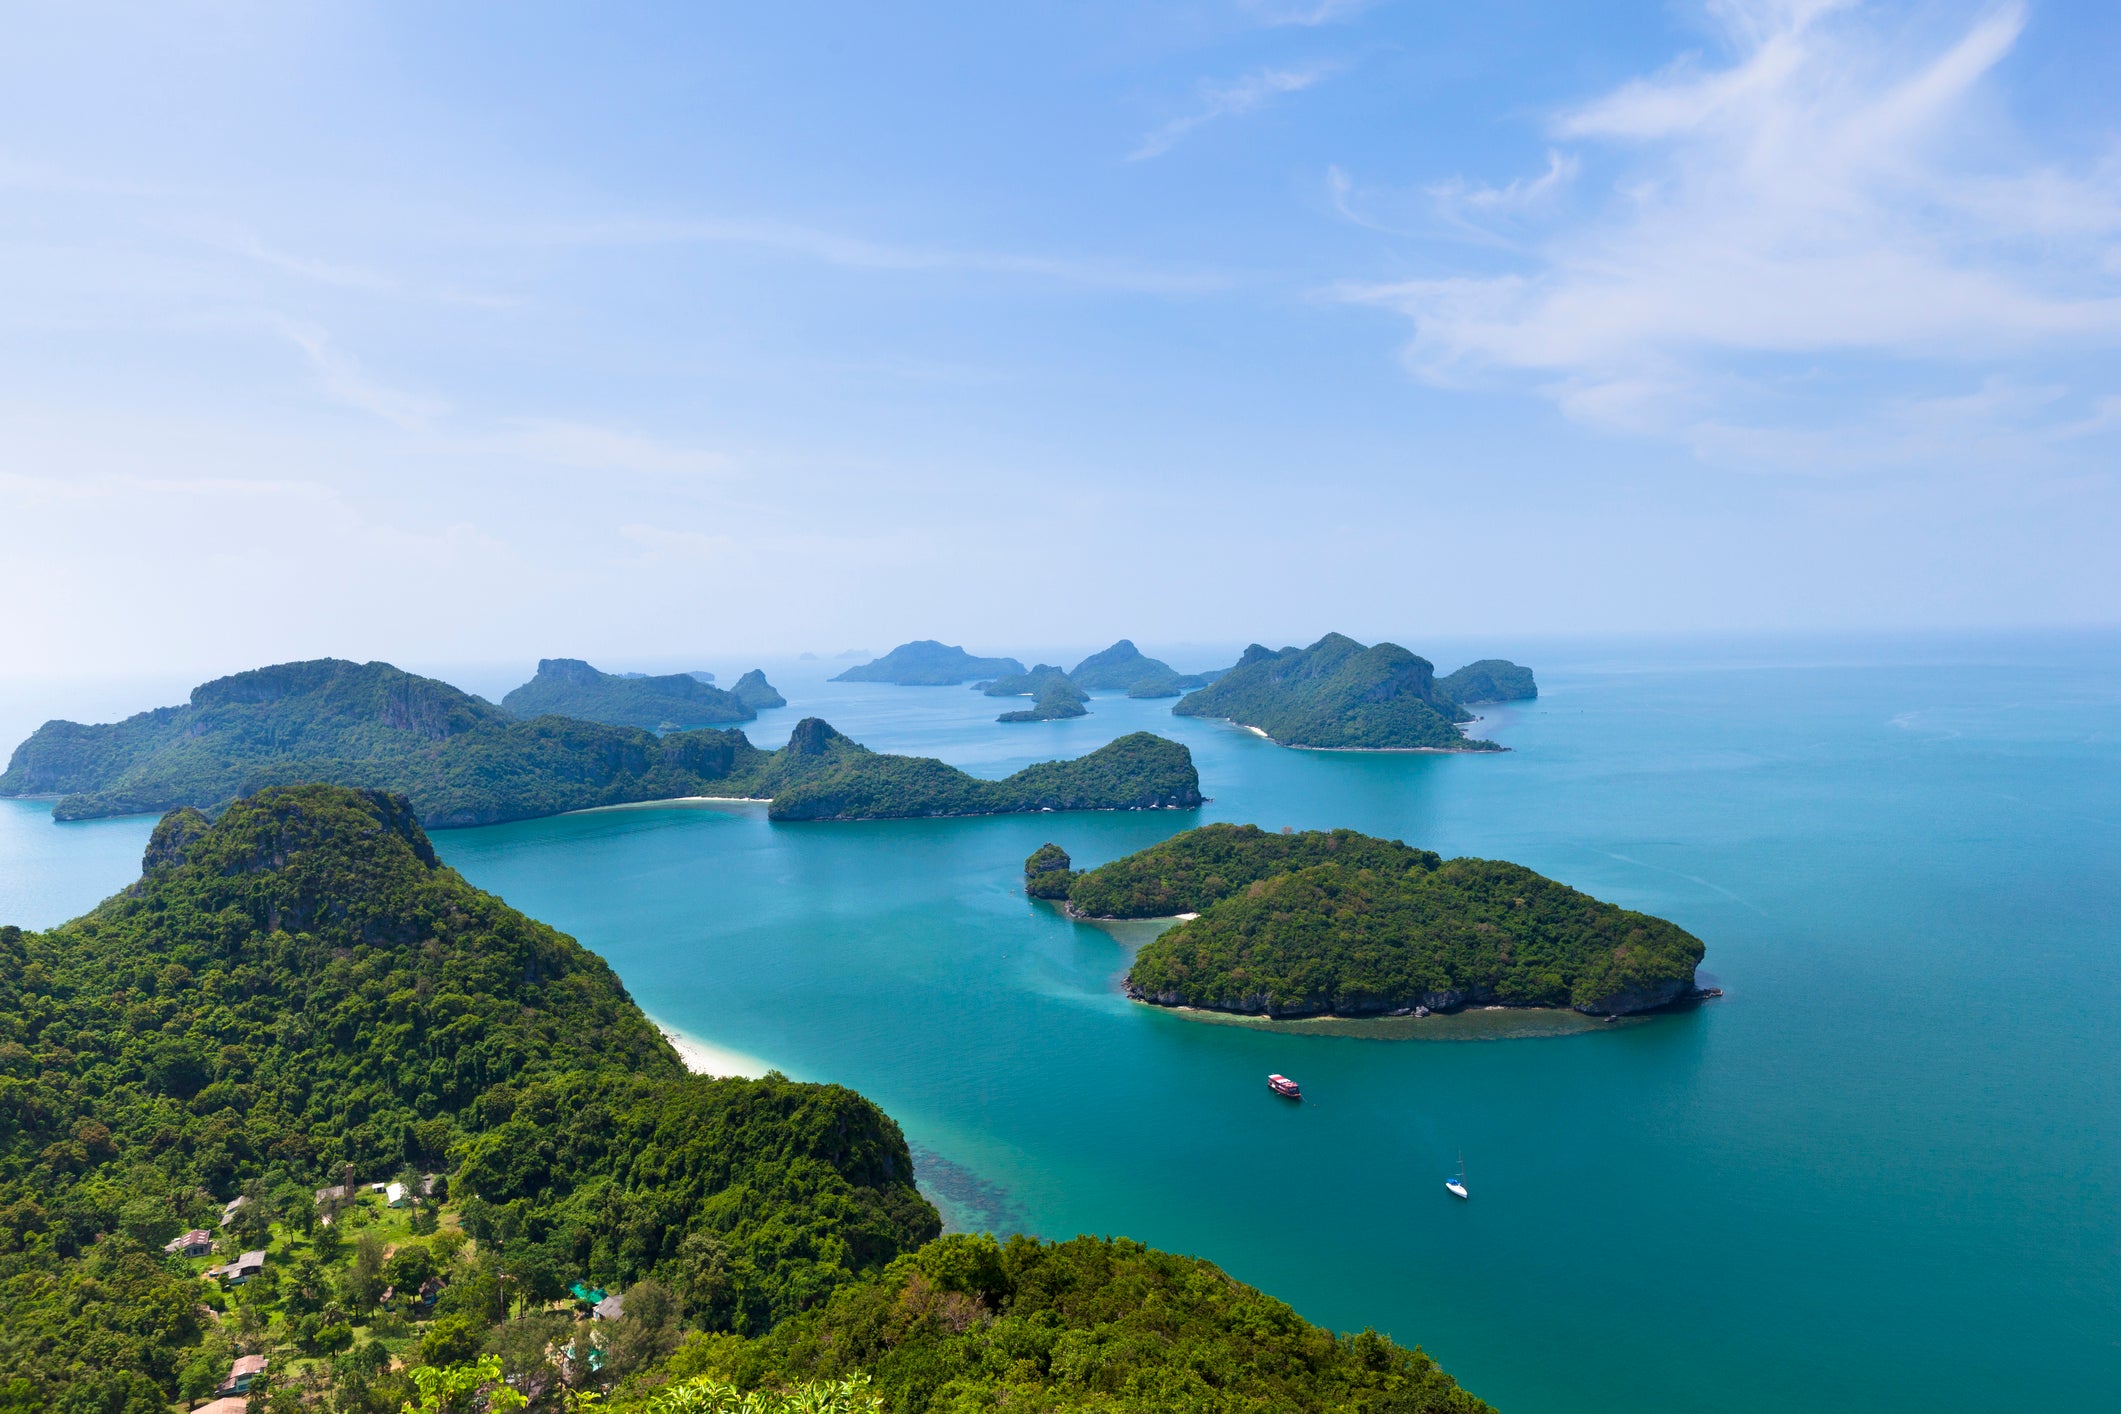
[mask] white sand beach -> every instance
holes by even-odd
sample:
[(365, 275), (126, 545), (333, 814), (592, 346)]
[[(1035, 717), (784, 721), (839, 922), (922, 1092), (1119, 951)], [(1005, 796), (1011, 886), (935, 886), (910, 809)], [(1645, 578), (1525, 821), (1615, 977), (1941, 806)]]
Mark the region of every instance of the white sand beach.
[(764, 1061), (693, 1037), (650, 1016), (650, 1020), (670, 1043), (691, 1072), (708, 1076), (758, 1078), (775, 1068)]

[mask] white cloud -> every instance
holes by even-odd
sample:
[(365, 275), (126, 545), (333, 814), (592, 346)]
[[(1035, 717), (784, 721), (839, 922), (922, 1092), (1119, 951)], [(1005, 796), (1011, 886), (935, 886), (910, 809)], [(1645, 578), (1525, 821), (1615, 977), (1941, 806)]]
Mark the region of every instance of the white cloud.
[[(1805, 390), (1782, 380), (1840, 358), (1931, 383), (1939, 372), (2121, 345), (2121, 295), (2112, 278), (2121, 234), (2121, 166), (2110, 161), (2080, 175), (2011, 154), (1983, 93), (2024, 28), (2024, 7), (2006, 4), (1913, 59), (1904, 36), (1880, 34), (1842, 3), (1728, 3), (1715, 6), (1733, 53), (1721, 67), (1688, 57), (1557, 118), (1553, 134), (1618, 159), (1617, 179), (1603, 204), (1571, 200), (1532, 244), (1526, 267), (1501, 273), (1346, 287), (1344, 296), (1404, 311), (1416, 324), (1408, 362), (1420, 375), (1443, 383), (1496, 374), (1529, 376), (1572, 417), (1610, 427), (1691, 437), (1710, 427), (1726, 445), (1746, 406), (1816, 396), (1856, 397), (1844, 387)], [(1431, 189), (1468, 223), (1505, 212), (1519, 219), (1576, 172), (1576, 155), (1554, 152), (1544, 175), (1498, 188), (1448, 182)], [(2105, 389), (2074, 389), (2046, 402), (2026, 421), (1991, 410), (1997, 427), (2081, 417), (2081, 403)], [(1883, 425), (1893, 418), (1890, 388), (1848, 417)]]
[(1350, 20), (1377, 6), (1382, 0), (1239, 0), (1241, 8), (1255, 17), (1260, 23), (1270, 26), (1292, 26), (1313, 27)]
[(708, 217), (678, 218), (615, 217), (588, 221), (519, 223), (482, 234), (495, 243), (523, 242), (560, 246), (743, 245), (850, 269), (913, 272), (950, 271), (1019, 276), (1093, 287), (1152, 294), (1200, 293), (1229, 287), (1231, 277), (1215, 271), (1156, 269), (1117, 261), (936, 246), (899, 245), (772, 219)]
[(1199, 108), (1170, 121), (1145, 136), (1128, 157), (1131, 162), (1163, 155), (1197, 128), (1217, 120), (1251, 112), (1279, 95), (1305, 90), (1338, 71), (1339, 65), (1321, 62), (1296, 67), (1263, 69), (1226, 83), (1204, 81), (1198, 89)]
[(731, 460), (721, 454), (678, 445), (638, 434), (580, 422), (550, 419), (519, 419), (495, 445), (505, 453), (576, 469), (681, 478), (725, 474), (731, 470)]
[(272, 318), (269, 324), (307, 357), (322, 391), (336, 400), (407, 430), (424, 429), (445, 411), (447, 405), (436, 399), (386, 385), (370, 376), (356, 358), (335, 347), (326, 331), (312, 324), (281, 318)]

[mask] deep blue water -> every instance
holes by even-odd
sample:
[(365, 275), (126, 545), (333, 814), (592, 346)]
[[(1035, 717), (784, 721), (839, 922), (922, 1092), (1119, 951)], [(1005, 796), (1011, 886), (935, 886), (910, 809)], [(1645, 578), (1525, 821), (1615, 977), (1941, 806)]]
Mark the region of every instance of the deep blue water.
[[(967, 691), (825, 684), (825, 664), (768, 665), (795, 705), (762, 718), (752, 737), (772, 745), (808, 710), (877, 748), (934, 754), (990, 775), (1147, 726), (1191, 744), (1212, 804), (1198, 818), (1370, 830), (1445, 851), (1512, 858), (1608, 899), (1671, 917), (1703, 938), (1725, 1001), (1641, 1024), (1544, 1039), (1391, 1042), (1212, 1026), (1130, 1004), (1114, 991), (1127, 943), (1022, 899), (1020, 860), (1047, 838), (1092, 865), (1195, 823), (1193, 815), (1131, 814), (773, 826), (756, 809), (673, 804), (438, 835), (442, 854), (474, 881), (597, 948), (659, 1020), (794, 1075), (854, 1085), (886, 1107), (940, 1166), (953, 1217), (1056, 1235), (1117, 1232), (1207, 1257), (1338, 1329), (1372, 1325), (1427, 1348), (1469, 1387), (1510, 1412), (2109, 1407), (2121, 1386), (2121, 639), (2022, 639), (1974, 643), (1547, 646), (1538, 703), (1496, 710), (1484, 727), (1514, 749), (1502, 757), (1364, 756), (1284, 751), (1231, 728), (1108, 697), (1075, 723), (999, 727), (996, 703)], [(0, 917), (41, 925), (76, 912), (132, 878), (148, 821), (53, 827), (31, 803), (0, 802)], [(1270, 1069), (1299, 1076), (1309, 1098), (1301, 1108), (1273, 1102), (1261, 1080)], [(1462, 1149), (1475, 1198), (1457, 1204), (1440, 1187)]]

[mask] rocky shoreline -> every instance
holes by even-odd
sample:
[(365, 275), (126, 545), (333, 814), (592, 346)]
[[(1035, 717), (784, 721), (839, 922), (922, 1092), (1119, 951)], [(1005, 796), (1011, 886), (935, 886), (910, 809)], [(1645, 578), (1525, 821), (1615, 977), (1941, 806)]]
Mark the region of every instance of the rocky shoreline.
[(1351, 1020), (1454, 1014), (1474, 1007), (1534, 1011), (1571, 1010), (1589, 1016), (1624, 1016), (1656, 1011), (1722, 996), (1721, 988), (1699, 988), (1692, 979), (1674, 979), (1651, 988), (1631, 990), (1567, 1008), (1509, 1006), (1496, 1000), (1492, 989), (1428, 991), (1411, 1000), (1395, 999), (1353, 1009), (1341, 1009), (1321, 1000), (1282, 1006), (1263, 993), (1210, 1001), (1186, 998), (1172, 989), (1153, 994), (1128, 979), (1121, 988), (1134, 1001), (1169, 1009), (1203, 1011), (1280, 1020), (1331, 1018)]

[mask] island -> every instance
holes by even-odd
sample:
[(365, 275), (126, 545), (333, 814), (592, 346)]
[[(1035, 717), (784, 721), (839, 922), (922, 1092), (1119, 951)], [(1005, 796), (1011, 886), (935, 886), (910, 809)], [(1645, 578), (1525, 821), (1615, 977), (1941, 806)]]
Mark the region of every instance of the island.
[(1093, 870), (1074, 873), (1057, 845), (1026, 862), (1027, 892), (1036, 878), (1039, 897), (1062, 897), (1071, 915), (1088, 918), (1188, 917), (1140, 949), (1125, 981), (1129, 996), (1158, 1005), (1284, 1017), (1377, 1015), (1480, 1005), (1565, 1008), (1599, 1016), (1648, 1011), (1696, 995), (1695, 971), (1705, 952), (1702, 942), (1673, 923), (1605, 903), (1514, 863), (1473, 858), (1443, 859), (1433, 852), (1347, 830), (1270, 833), (1250, 825), (1215, 824), (1198, 828)]
[(1190, 809), (1201, 803), (1197, 775), (1186, 747), (1145, 732), (1122, 738), (1082, 758), (1031, 766), (1002, 781), (983, 781), (938, 761), (870, 752), (814, 717), (798, 723), (787, 746), (773, 753), (754, 746), (740, 730), (706, 728), (665, 734), (557, 716), (525, 720), (450, 685), (384, 664), (324, 659), (258, 669), (202, 684), (184, 706), (157, 709), (108, 725), (48, 722), (16, 748), (0, 781), (0, 796), (54, 796), (57, 819), (82, 819), (193, 807), (210, 810), (267, 785), (314, 781), (393, 790), (408, 797), (419, 821), (430, 828), (488, 824), (593, 807), (686, 797), (767, 798), (775, 819), (858, 819), (1084, 809)]
[(1086, 693), (1063, 677), (1050, 680), (1040, 689), (1034, 708), (1004, 712), (996, 720), (1002, 723), (1038, 722), (1080, 717), (1087, 714)]
[(838, 682), (878, 682), (906, 686), (958, 685), (972, 681), (1024, 673), (1024, 667), (1017, 659), (1005, 657), (977, 657), (966, 652), (962, 647), (943, 644), (935, 640), (921, 640), (903, 644), (878, 659), (847, 669), (830, 680)]
[(756, 711), (785, 707), (787, 703), (785, 697), (768, 682), (761, 669), (754, 669), (743, 674), (729, 691), (748, 707)]
[(973, 684), (976, 689), (991, 697), (1020, 696), (1039, 697), (1050, 687), (1057, 685), (1073, 692), (1079, 700), (1087, 696), (1069, 679), (1065, 670), (1053, 664), (1037, 664), (1027, 671)]
[(754, 719), (757, 711), (738, 694), (716, 688), (696, 673), (657, 675), (603, 673), (581, 659), (540, 659), (534, 678), (504, 695), (500, 706), (520, 718), (554, 715), (651, 730), (671, 730)]
[(1438, 694), (1463, 706), (1537, 699), (1538, 691), (1532, 670), (1503, 659), (1483, 659), (1467, 665), (1437, 680), (1435, 686)]
[(1307, 648), (1287, 647), (1277, 652), (1254, 643), (1235, 666), (1208, 686), (1189, 693), (1171, 708), (1176, 715), (1227, 719), (1285, 746), (1321, 749), (1473, 752), (1504, 750), (1495, 742), (1468, 738), (1457, 725), (1472, 718), (1461, 705), (1436, 691), (1433, 664), (1396, 644), (1367, 646), (1334, 632)]
[[(11, 1409), (142, 1411), (192, 1407), (231, 1377), (237, 1327), (271, 1332), (269, 1371), (328, 1370), (332, 1409), (413, 1409), (427, 1391), (532, 1388), (614, 1396), (611, 1408), (642, 1414), (735, 1406), (714, 1381), (739, 1370), (759, 1410), (856, 1410), (862, 1383), (902, 1414), (957, 1408), (1107, 1408), (1113, 1387), (1157, 1391), (1146, 1407), (1491, 1414), (1424, 1355), (1369, 1332), (1338, 1338), (1207, 1263), (1121, 1239), (943, 1236), (898, 1123), (843, 1085), (695, 1076), (603, 959), (442, 865), (405, 798), (332, 785), (274, 787), (232, 802), (215, 821), (181, 811), (156, 828), (140, 882), (81, 918), (40, 933), (0, 925), (0, 1065), (10, 1117), (0, 1136), (0, 1210), (10, 1215), (0, 1272), (9, 1294), (0, 1376)], [(264, 1278), (245, 1281), (202, 1252), (216, 1238), (235, 1245)], [(271, 1385), (274, 1408), (315, 1408), (298, 1373)], [(591, 1333), (622, 1358), (597, 1366), (564, 1357)]]
[(1163, 661), (1142, 655), (1131, 640), (1121, 639), (1109, 647), (1084, 659), (1068, 675), (1077, 686), (1087, 691), (1122, 691), (1133, 697), (1157, 697), (1173, 695), (1205, 686), (1217, 678), (1219, 673), (1181, 674)]

